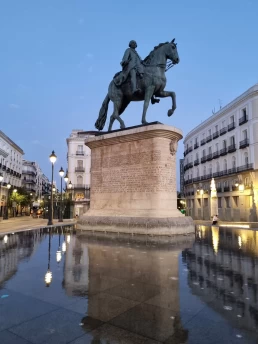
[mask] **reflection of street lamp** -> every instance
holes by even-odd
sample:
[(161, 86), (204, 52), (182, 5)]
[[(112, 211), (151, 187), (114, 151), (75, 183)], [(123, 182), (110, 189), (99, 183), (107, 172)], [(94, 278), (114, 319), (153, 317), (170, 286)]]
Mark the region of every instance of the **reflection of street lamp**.
[(4, 244), (7, 244), (8, 240), (8, 236), (6, 234), (3, 239)]
[(48, 267), (47, 271), (45, 275), (45, 279), (46, 287), (49, 287), (52, 281), (52, 272), (50, 270), (50, 261), (51, 255), (50, 257), (51, 245), (51, 233), (49, 229), (49, 237), (48, 254)]
[(63, 211), (62, 207), (63, 209), (62, 205), (63, 201), (62, 192), (62, 179), (64, 175), (64, 171), (62, 167), (61, 168), (59, 172), (59, 174), (61, 178), (61, 192), (60, 207), (60, 211), (59, 222), (63, 222)]
[(65, 253), (66, 251), (66, 242), (64, 241), (62, 245), (62, 252)]
[(53, 150), (52, 153), (49, 158), (50, 158), (50, 161), (52, 165), (52, 170), (51, 187), (51, 202), (49, 216), (48, 225), (53, 225), (53, 181), (54, 167), (54, 163), (55, 163), (57, 158)]
[(60, 245), (60, 243), (61, 235), (59, 231), (59, 242), (58, 249), (56, 253), (56, 260), (58, 264), (61, 260), (62, 258), (61, 250)]

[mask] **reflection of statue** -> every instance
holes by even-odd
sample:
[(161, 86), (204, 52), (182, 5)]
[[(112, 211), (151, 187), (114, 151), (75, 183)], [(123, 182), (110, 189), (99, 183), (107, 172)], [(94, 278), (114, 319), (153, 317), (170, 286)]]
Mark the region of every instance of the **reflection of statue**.
[(136, 50), (137, 45), (136, 41), (133, 40), (129, 42), (129, 47), (125, 52), (122, 60), (120, 64), (123, 68), (123, 69), (122, 73), (119, 73), (119, 78), (115, 79), (115, 83), (117, 87), (118, 86), (127, 80), (128, 76), (130, 75), (131, 80), (132, 92), (133, 94), (141, 90), (137, 89), (137, 85), (136, 74), (140, 75), (141, 79), (143, 77), (144, 69), (142, 63), (142, 61)]

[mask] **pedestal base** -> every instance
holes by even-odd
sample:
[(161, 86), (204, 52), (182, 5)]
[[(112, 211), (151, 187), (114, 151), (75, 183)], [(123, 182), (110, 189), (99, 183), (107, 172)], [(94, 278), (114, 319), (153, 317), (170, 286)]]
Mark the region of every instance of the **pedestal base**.
[(112, 132), (87, 139), (85, 143), (91, 150), (91, 187), (90, 210), (78, 219), (78, 228), (88, 230), (94, 230), (140, 234), (161, 235), (169, 235), (194, 233), (194, 225), (192, 219), (183, 215), (177, 208), (176, 161), (177, 142), (183, 137), (181, 131), (173, 127), (155, 123), (149, 125)]

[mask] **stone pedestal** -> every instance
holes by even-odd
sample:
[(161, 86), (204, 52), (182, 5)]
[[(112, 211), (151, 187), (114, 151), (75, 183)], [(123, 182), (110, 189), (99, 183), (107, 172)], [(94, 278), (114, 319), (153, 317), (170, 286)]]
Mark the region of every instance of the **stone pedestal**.
[[(133, 227), (136, 233), (149, 232), (162, 234), (161, 226), (167, 234), (176, 232), (176, 226), (179, 232), (193, 232), (193, 222), (191, 218), (186, 217), (177, 210), (176, 163), (177, 142), (182, 138), (181, 130), (161, 124), (153, 124), (109, 133), (87, 139), (85, 143), (91, 150), (91, 198), (89, 211), (78, 220), (78, 228), (87, 229), (94, 225), (94, 229), (117, 231), (120, 227), (122, 232), (132, 232)], [(178, 228), (185, 226), (185, 230)]]

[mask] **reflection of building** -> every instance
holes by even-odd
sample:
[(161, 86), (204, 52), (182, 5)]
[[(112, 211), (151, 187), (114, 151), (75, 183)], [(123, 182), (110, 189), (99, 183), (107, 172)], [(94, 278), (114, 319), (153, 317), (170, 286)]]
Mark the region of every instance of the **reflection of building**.
[(87, 211), (89, 207), (90, 195), (90, 180), (91, 158), (91, 151), (84, 143), (86, 138), (90, 136), (90, 134), (81, 130), (73, 130), (68, 139), (67, 137), (68, 155), (68, 170), (69, 182), (71, 181), (73, 185), (72, 192), (75, 203), (75, 214), (79, 215)]
[(65, 257), (64, 276), (64, 285), (67, 295), (76, 295), (80, 296), (83, 292), (87, 294), (88, 289), (89, 277), (89, 265), (88, 248), (86, 245), (82, 244), (80, 240), (75, 236), (71, 236), (70, 242), (67, 248)]
[(1, 217), (6, 206), (8, 191), (7, 186), (6, 188), (8, 182), (15, 187), (20, 187), (21, 185), (22, 161), (22, 157), (24, 153), (22, 149), (0, 130), (0, 172), (3, 176), (3, 180), (0, 184), (0, 215)]
[[(222, 228), (213, 227), (210, 229), (203, 226), (199, 226), (196, 233), (197, 239), (191, 250), (185, 250), (183, 253), (184, 260), (189, 270), (188, 277), (188, 282), (191, 289), (194, 294), (199, 296), (204, 302), (208, 302), (211, 307), (231, 322), (248, 330), (252, 330), (258, 326), (258, 232), (249, 230)], [(232, 310), (226, 312), (225, 309)]]
[(12, 276), (16, 274), (19, 264), (22, 260), (31, 256), (43, 238), (40, 234), (40, 230), (34, 230), (36, 231), (31, 231), (13, 234), (13, 235), (0, 235), (0, 288), (4, 286), (4, 282), (8, 281)]
[(191, 131), (185, 138), (184, 143), (185, 147), (184, 156), (184, 171), (185, 195), (187, 199), (188, 214), (197, 220), (203, 218), (209, 220), (211, 215), (210, 210), (210, 205), (209, 188), (212, 177), (215, 178), (218, 200), (219, 218), (222, 220), (233, 221), (257, 221), (258, 189), (258, 138), (257, 134), (258, 130), (258, 83), (240, 96), (214, 114)]

